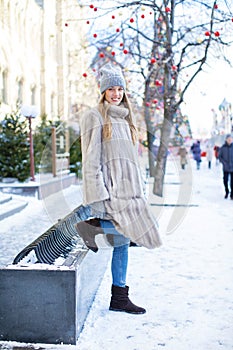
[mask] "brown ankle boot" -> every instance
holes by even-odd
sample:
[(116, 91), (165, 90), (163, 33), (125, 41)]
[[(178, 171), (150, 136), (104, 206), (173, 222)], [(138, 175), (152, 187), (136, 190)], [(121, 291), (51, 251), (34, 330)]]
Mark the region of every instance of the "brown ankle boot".
[(96, 219), (92, 219), (85, 221), (80, 222), (75, 225), (75, 227), (79, 235), (83, 240), (86, 246), (91, 250), (96, 253), (98, 250), (98, 248), (95, 241), (95, 236), (99, 234), (103, 234), (104, 233), (100, 225), (100, 220), (95, 218)]
[(114, 311), (118, 311), (125, 312), (133, 314), (143, 314), (147, 311), (144, 308), (137, 306), (131, 302), (131, 301), (128, 296), (128, 292), (129, 288), (128, 286), (122, 287), (112, 285), (112, 295), (109, 310)]

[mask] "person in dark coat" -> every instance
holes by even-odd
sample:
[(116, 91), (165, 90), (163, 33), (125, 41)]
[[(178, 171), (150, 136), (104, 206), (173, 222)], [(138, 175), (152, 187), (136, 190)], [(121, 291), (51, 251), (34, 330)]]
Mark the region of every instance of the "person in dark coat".
[(191, 150), (193, 154), (193, 157), (196, 162), (197, 167), (198, 171), (200, 169), (201, 157), (201, 153), (200, 142), (199, 140), (191, 146)]
[(220, 148), (219, 153), (219, 161), (222, 163), (223, 167), (223, 181), (225, 189), (225, 198), (228, 198), (229, 193), (229, 189), (228, 185), (229, 179), (230, 177), (230, 197), (233, 201), (233, 139), (232, 137), (230, 134), (226, 135), (226, 139), (224, 145)]

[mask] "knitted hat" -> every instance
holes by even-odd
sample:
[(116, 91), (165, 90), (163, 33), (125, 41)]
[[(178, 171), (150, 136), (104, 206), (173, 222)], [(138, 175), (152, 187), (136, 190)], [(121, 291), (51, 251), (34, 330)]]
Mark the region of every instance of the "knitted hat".
[(121, 70), (119, 66), (113, 65), (110, 63), (105, 64), (100, 70), (100, 92), (102, 93), (108, 89), (109, 88), (115, 86), (120, 86), (124, 88), (124, 91), (126, 87), (126, 83), (123, 75)]
[(231, 134), (227, 134), (225, 139), (227, 140), (228, 138), (232, 138), (232, 135)]

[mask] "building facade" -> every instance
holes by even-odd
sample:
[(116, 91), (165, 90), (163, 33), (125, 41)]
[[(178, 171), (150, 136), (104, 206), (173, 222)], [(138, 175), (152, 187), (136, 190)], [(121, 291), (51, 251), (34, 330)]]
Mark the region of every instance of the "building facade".
[(36, 105), (42, 114), (46, 114), (51, 121), (59, 116), (63, 120), (73, 120), (88, 106), (96, 104), (98, 94), (94, 76), (83, 77), (83, 73), (87, 70), (90, 63), (90, 59), (86, 50), (86, 34), (82, 19), (85, 15), (85, 9), (80, 7), (76, 0), (0, 0), (0, 30), (1, 34), (0, 49), (0, 110), (1, 116), (8, 112), (15, 110), (17, 106), (25, 105)]

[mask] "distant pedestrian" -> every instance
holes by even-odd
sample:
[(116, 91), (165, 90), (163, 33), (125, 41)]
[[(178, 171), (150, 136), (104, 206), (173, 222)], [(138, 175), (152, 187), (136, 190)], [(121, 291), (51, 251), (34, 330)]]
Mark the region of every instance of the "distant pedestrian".
[(201, 153), (200, 142), (199, 140), (191, 146), (191, 150), (193, 154), (193, 157), (196, 162), (197, 170), (201, 169), (200, 168), (201, 158)]
[(229, 133), (226, 137), (224, 145), (219, 149), (219, 161), (222, 163), (223, 167), (223, 181), (225, 189), (225, 198), (228, 198), (229, 193), (228, 182), (230, 177), (230, 197), (233, 201), (233, 139), (232, 137)]
[(208, 164), (208, 168), (211, 169), (212, 160), (213, 156), (213, 149), (211, 145), (209, 144), (207, 144), (206, 149), (206, 157)]
[(187, 150), (184, 145), (182, 145), (179, 147), (178, 154), (180, 157), (180, 161), (181, 167), (184, 171), (185, 168), (186, 163), (187, 165), (187, 152), (188, 154)]
[(215, 145), (214, 148), (214, 152), (216, 160), (216, 166), (218, 164), (219, 160), (219, 151), (220, 147), (217, 145)]

